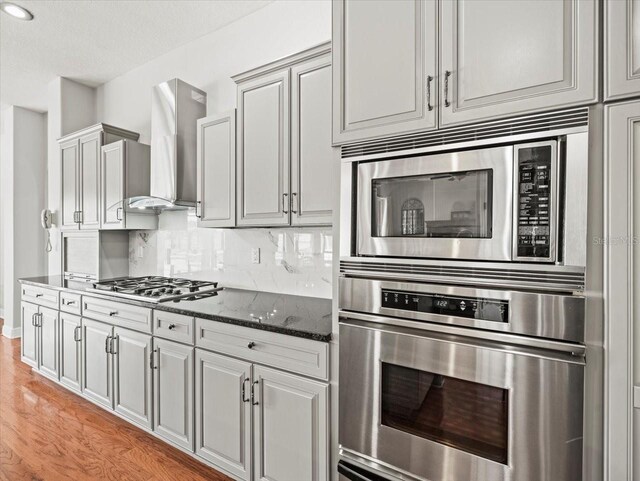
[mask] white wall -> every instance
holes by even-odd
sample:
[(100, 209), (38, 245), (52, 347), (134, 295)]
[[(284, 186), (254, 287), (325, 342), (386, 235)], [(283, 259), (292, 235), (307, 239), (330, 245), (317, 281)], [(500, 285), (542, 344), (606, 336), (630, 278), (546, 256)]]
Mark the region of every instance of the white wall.
[(4, 300), (5, 320), (2, 334), (8, 337), (17, 337), (20, 333), (20, 287), (16, 279), (46, 274), (45, 234), (40, 225), (40, 212), (45, 207), (46, 173), (47, 115), (16, 107), (11, 107), (2, 112), (4, 129), (2, 148), (2, 187), (3, 251)]
[[(97, 119), (102, 122), (139, 132), (141, 142), (150, 143), (151, 91), (155, 84), (177, 77), (207, 92), (208, 114), (228, 110), (236, 106), (236, 86), (231, 76), (327, 41), (331, 36), (331, 4), (329, 0), (311, 1), (278, 1), (217, 31), (176, 49), (99, 87), (97, 91)], [(130, 239), (130, 269), (132, 274), (180, 275), (188, 277), (218, 280), (228, 286), (331, 298), (331, 229), (308, 228), (304, 229), (249, 229), (220, 231), (195, 229), (192, 218), (185, 212), (162, 214), (158, 231), (132, 232)], [(262, 248), (262, 265), (250, 265), (251, 247)]]

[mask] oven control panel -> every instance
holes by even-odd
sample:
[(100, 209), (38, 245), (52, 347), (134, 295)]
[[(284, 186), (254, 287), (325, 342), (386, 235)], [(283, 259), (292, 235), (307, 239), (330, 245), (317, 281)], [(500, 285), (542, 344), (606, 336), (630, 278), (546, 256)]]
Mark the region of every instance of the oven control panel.
[(382, 289), (382, 307), (386, 308), (467, 318), (498, 322), (508, 322), (508, 301), (502, 300), (468, 297), (449, 296), (436, 294), (428, 294)]
[(551, 216), (552, 196), (553, 195), (552, 184), (554, 173), (554, 149), (551, 144), (519, 148), (517, 162), (518, 174), (517, 185), (518, 189), (517, 210), (517, 230), (516, 257), (528, 259), (552, 260), (551, 243), (552, 245)]

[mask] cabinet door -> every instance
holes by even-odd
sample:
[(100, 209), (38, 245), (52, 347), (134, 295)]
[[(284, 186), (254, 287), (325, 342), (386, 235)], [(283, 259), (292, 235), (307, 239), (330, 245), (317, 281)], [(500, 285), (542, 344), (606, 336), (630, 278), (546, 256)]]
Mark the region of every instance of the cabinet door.
[(122, 203), (125, 196), (124, 181), (124, 157), (125, 153), (124, 142), (115, 142), (106, 146), (101, 149), (100, 174), (101, 178), (100, 201), (100, 214), (101, 228), (106, 229), (111, 229), (124, 228), (124, 218), (125, 214)]
[(336, 144), (375, 137), (401, 133), (414, 130), (436, 128), (436, 68), (437, 34), (436, 0), (361, 0), (357, 1), (333, 0), (333, 140)]
[(194, 451), (193, 421), (194, 405), (193, 391), (194, 369), (194, 348), (173, 342), (154, 338), (154, 432), (171, 442), (190, 451)]
[(151, 347), (151, 336), (115, 326), (112, 346), (113, 358), (113, 394), (115, 411), (133, 422), (150, 429), (152, 425), (152, 375), (150, 363)]
[(254, 395), (256, 404), (254, 406), (254, 479), (262, 481), (291, 481), (306, 480), (321, 481), (329, 478), (328, 431), (328, 385), (262, 367), (254, 366)]
[(441, 124), (445, 125), (510, 115), (518, 113), (593, 102), (597, 101), (597, 74), (596, 69), (597, 47), (597, 6), (595, 0), (565, 0), (540, 3), (536, 0), (524, 0), (509, 2), (498, 0), (477, 1), (469, 0), (442, 1), (441, 30), (441, 85), (442, 93)]
[(79, 159), (80, 187), (79, 206), (81, 223), (80, 224), (80, 229), (97, 229), (100, 225), (99, 188), (99, 174), (100, 152), (102, 133), (98, 132), (81, 138), (79, 142)]
[(38, 306), (25, 302), (21, 302), (21, 309), (22, 334), (21, 341), (21, 357), (23, 362), (35, 368), (38, 368), (38, 329), (36, 320), (34, 318), (38, 313)]
[(78, 202), (78, 140), (72, 140), (60, 145), (61, 153), (61, 218), (60, 220), (62, 229), (78, 229), (78, 224), (76, 221), (76, 214), (79, 209)]
[(58, 341), (59, 331), (58, 327), (59, 317), (58, 311), (51, 309), (40, 307), (39, 334), (40, 338), (39, 343), (39, 357), (38, 367), (41, 372), (51, 378), (58, 380), (59, 374)]
[(112, 381), (112, 357), (108, 351), (113, 329), (110, 325), (83, 318), (82, 341), (82, 389), (83, 395), (92, 400), (109, 408), (113, 408)]
[(291, 225), (320, 224), (331, 224), (334, 187), (333, 176), (333, 149), (331, 145), (331, 57), (327, 55), (292, 67), (292, 110), (291, 192)]
[(238, 209), (238, 225), (276, 225), (289, 224), (289, 69), (244, 82), (238, 86)]
[(204, 227), (235, 227), (236, 219), (236, 113), (234, 110), (223, 114), (212, 116), (198, 120), (197, 153), (197, 195), (199, 226)]
[(250, 376), (251, 364), (231, 358), (214, 354), (196, 349), (196, 454), (222, 468), (241, 479), (249, 479), (251, 464), (251, 406), (250, 401), (251, 381)]
[(608, 402), (606, 417), (608, 422), (605, 456), (608, 460), (605, 479), (631, 481), (640, 480), (640, 315), (640, 298), (637, 294), (640, 271), (640, 246), (637, 239), (640, 225), (640, 100), (609, 105), (605, 106), (605, 174), (606, 183), (604, 187), (607, 223), (603, 238), (611, 242), (598, 244), (604, 251), (606, 257), (605, 292), (605, 322), (607, 326), (607, 338), (604, 349), (608, 353), (607, 372), (605, 376)]
[(610, 1), (604, 2), (606, 19), (605, 24), (606, 59), (605, 78), (605, 100), (609, 100), (640, 95), (640, 0), (627, 0), (625, 1)]
[(61, 311), (60, 316), (60, 382), (70, 388), (77, 391), (81, 391), (81, 358), (82, 354), (81, 345), (81, 318)]

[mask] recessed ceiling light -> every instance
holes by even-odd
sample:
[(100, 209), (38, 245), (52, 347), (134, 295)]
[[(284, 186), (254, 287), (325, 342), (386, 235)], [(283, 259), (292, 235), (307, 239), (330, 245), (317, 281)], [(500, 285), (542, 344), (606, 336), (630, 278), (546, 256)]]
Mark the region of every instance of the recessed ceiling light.
[(32, 13), (22, 7), (12, 3), (6, 2), (2, 2), (0, 5), (0, 10), (15, 18), (22, 20), (28, 21), (33, 20), (34, 17)]

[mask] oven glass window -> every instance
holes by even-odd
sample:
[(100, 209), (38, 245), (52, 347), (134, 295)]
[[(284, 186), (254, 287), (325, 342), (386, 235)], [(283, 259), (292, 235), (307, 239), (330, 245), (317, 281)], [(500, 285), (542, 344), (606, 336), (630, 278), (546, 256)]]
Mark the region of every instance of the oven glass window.
[(382, 363), (382, 424), (386, 426), (480, 456), (507, 465), (508, 427), (508, 394), (507, 390), (392, 364)]
[(417, 176), (374, 179), (372, 183), (372, 237), (421, 237), (444, 238), (490, 238), (492, 234), (492, 171), (488, 169)]

